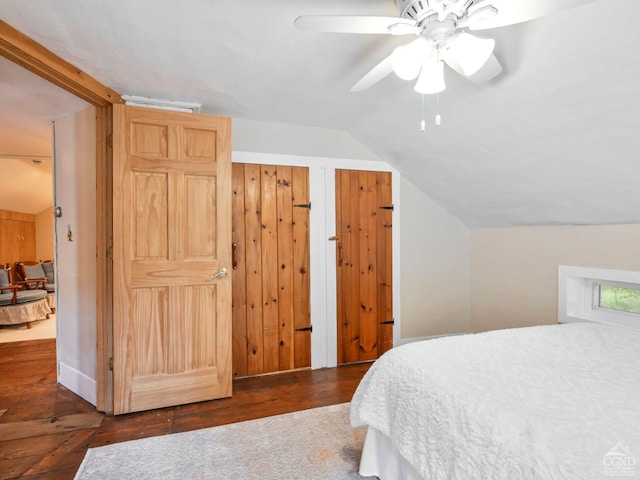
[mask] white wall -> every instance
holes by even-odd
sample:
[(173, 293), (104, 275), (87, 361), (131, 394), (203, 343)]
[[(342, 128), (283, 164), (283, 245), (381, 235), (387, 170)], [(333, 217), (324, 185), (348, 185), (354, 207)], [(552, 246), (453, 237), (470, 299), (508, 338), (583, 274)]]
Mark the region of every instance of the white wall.
[(238, 151), (268, 153), (314, 157), (327, 157), (331, 158), (369, 160), (379, 161), (380, 159), (344, 131), (322, 128), (264, 122), (233, 118), (232, 123), (232, 142), (233, 150)]
[[(96, 268), (96, 177), (95, 162), (96, 142), (95, 110), (93, 106), (83, 111), (54, 122), (54, 161), (55, 205), (62, 207), (62, 216), (55, 221), (56, 234), (57, 300), (57, 327), (58, 379), (60, 383), (95, 405), (96, 401), (95, 379), (96, 375), (96, 287), (97, 283)], [(70, 227), (72, 235), (71, 240), (66, 236)]]
[(469, 229), (432, 200), (406, 179), (402, 177), (401, 186), (401, 222), (402, 226), (401, 245), (401, 280), (402, 338), (423, 337), (454, 333), (470, 332), (470, 294)]
[(558, 266), (562, 265), (640, 271), (640, 224), (625, 225), (571, 226), (549, 226), (479, 229), (471, 231), (471, 314), (473, 331), (556, 323), (558, 308)]
[[(640, 258), (637, 254), (640, 237), (640, 225), (525, 227), (470, 230), (411, 183), (409, 179), (400, 177), (394, 188), (399, 216), (396, 228), (400, 246), (396, 263), (398, 291), (394, 298), (399, 329), (394, 334), (396, 340), (445, 334), (542, 324), (555, 322), (557, 317), (557, 268), (559, 264), (633, 270), (640, 270)], [(331, 177), (334, 168), (368, 169), (377, 162), (381, 169), (393, 170), (344, 131), (233, 119), (233, 160), (264, 163), (285, 161), (297, 165), (314, 165), (312, 175), (322, 175), (326, 183), (320, 196), (329, 213), (333, 207)], [(331, 246), (325, 247), (325, 238), (333, 234), (331, 214), (323, 215), (322, 244), (316, 249), (323, 249), (325, 262), (320, 272), (330, 282), (336, 271)], [(330, 324), (335, 321), (331, 282), (314, 285), (328, 303), (315, 313), (326, 316), (328, 323), (323, 333), (330, 338), (334, 334)], [(331, 358), (335, 352), (325, 344), (324, 358)]]
[[(321, 237), (319, 245), (312, 249), (312, 291), (312, 312), (314, 324), (314, 338), (326, 335), (326, 342), (321, 344), (312, 343), (312, 352), (315, 356), (321, 348), (322, 358), (316, 358), (314, 365), (329, 366), (335, 363), (335, 245), (325, 239), (335, 233), (335, 168), (392, 171), (394, 178), (393, 192), (396, 211), (394, 218), (394, 248), (397, 253), (394, 259), (394, 316), (396, 320), (394, 344), (402, 339), (470, 331), (469, 229), (461, 223), (400, 175), (395, 169), (375, 157), (369, 161), (372, 154), (346, 133), (306, 127), (242, 121), (233, 119), (233, 162), (290, 164), (310, 166), (312, 193), (321, 187), (322, 193), (316, 193), (323, 203), (323, 211), (316, 224), (312, 226), (312, 243)], [(319, 319), (325, 323), (321, 329), (317, 327)], [(318, 211), (314, 206), (311, 221)], [(323, 275), (322, 282), (313, 276)], [(318, 302), (325, 302), (319, 309)], [(289, 151), (297, 154), (286, 155)], [(314, 181), (314, 176), (322, 179)]]
[(54, 258), (54, 230), (53, 207), (49, 207), (36, 214), (36, 260), (50, 260)]

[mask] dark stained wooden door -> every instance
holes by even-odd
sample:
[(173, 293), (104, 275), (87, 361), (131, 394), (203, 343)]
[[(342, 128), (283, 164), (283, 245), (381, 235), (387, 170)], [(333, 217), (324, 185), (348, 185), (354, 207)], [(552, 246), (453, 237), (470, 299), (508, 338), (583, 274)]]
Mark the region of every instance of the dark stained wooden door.
[(249, 164), (232, 164), (232, 235), (234, 264), (232, 273), (233, 303), (233, 375), (239, 377), (309, 367), (311, 363), (311, 341), (309, 253), (309, 177), (308, 168)]
[(393, 336), (392, 291), (392, 219), (393, 215), (391, 181), (391, 173), (347, 170), (336, 170), (336, 240), (337, 280), (338, 364), (349, 363), (376, 359), (392, 347)]

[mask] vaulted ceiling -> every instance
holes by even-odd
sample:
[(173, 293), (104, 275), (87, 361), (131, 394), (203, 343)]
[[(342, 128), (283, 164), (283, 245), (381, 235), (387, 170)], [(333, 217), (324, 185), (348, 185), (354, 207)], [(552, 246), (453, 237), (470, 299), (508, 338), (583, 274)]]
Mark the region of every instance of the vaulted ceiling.
[(635, 0), (557, 0), (568, 6), (585, 3), (529, 22), (481, 32), (481, 36), (496, 38), (495, 54), (505, 71), (489, 83), (475, 84), (448, 70), (445, 79), (448, 87), (439, 97), (442, 125), (434, 126), (435, 96), (425, 96), (427, 131), (420, 132), (421, 98), (409, 84), (391, 75), (364, 92), (352, 93), (348, 91), (371, 67), (408, 39), (386, 36), (319, 33), (297, 30), (292, 23), (300, 14), (398, 15), (392, 0), (243, 0), (192, 0), (188, 2), (134, 1), (0, 0), (0, 18), (120, 93), (203, 103), (203, 112), (240, 118), (343, 130), (396, 169), (438, 203), (470, 227), (546, 224), (640, 223), (640, 164), (636, 152), (640, 127), (640, 96), (635, 89), (640, 79), (640, 33), (635, 24), (640, 14), (640, 3)]

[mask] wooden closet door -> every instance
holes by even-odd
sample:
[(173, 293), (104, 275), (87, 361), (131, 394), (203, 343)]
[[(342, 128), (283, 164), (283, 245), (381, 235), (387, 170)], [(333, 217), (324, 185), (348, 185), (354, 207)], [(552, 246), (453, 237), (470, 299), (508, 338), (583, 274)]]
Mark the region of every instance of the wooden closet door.
[(336, 170), (336, 227), (338, 360), (338, 364), (374, 360), (392, 347), (393, 329), (392, 302), (392, 223), (393, 210), (390, 172)]
[(4, 210), (0, 210), (0, 264), (8, 263), (15, 269), (15, 262), (24, 261), (36, 261), (36, 238), (35, 215)]
[(232, 210), (232, 241), (235, 249), (233, 274), (233, 376), (245, 376), (310, 367), (311, 320), (310, 315), (308, 169), (302, 167), (244, 164), (232, 164), (233, 205)]
[(36, 257), (36, 226), (34, 222), (20, 222), (20, 237), (21, 241), (20, 248), (20, 256), (21, 260), (28, 260), (39, 261)]
[(5, 219), (1, 219), (2, 225), (0, 236), (1, 247), (1, 262), (10, 264), (12, 268), (15, 268), (15, 262), (22, 261), (21, 257), (20, 226), (21, 222), (15, 220)]

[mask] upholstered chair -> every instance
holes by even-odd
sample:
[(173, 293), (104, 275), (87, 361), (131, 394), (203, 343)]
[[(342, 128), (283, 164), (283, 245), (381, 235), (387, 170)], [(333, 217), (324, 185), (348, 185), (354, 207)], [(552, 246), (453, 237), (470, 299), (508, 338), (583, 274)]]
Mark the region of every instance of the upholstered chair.
[(11, 305), (15, 305), (17, 302), (17, 291), (21, 287), (14, 285), (11, 284), (10, 279), (9, 269), (5, 268), (0, 268), (0, 306)]
[(55, 284), (54, 265), (53, 261), (48, 260), (43, 262), (42, 260), (41, 265), (44, 272), (47, 280), (45, 285), (47, 292), (51, 293), (55, 292)]
[(7, 264), (4, 268), (0, 268), (0, 324), (14, 324), (25, 323), (29, 329), (32, 321), (44, 318), (49, 318), (49, 314), (52, 311), (48, 304), (47, 293), (45, 289), (26, 289), (25, 282), (11, 282), (10, 266)]
[(55, 282), (53, 268), (53, 262), (49, 261), (43, 263), (39, 262), (16, 262), (17, 270), (24, 283), (26, 288), (32, 290), (37, 289), (47, 291), (47, 299), (52, 312), (55, 313)]
[(16, 269), (19, 276), (24, 284), (26, 289), (39, 289), (46, 290), (45, 286), (47, 281), (47, 278), (42, 266), (39, 262), (16, 262)]

